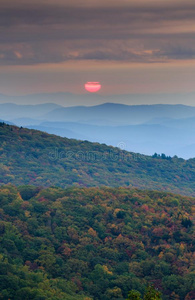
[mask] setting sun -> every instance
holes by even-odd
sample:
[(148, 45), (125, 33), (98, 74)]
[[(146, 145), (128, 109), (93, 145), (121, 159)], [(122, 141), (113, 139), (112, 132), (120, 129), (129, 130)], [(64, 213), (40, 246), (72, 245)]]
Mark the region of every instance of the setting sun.
[(89, 92), (93, 93), (98, 92), (101, 88), (101, 84), (98, 82), (87, 82), (85, 85), (85, 89)]

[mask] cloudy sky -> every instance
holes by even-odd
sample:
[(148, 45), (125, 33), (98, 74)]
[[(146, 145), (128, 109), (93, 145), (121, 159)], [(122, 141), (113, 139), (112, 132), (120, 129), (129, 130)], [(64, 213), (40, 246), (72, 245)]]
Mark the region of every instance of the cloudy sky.
[(85, 93), (83, 86), (86, 81), (100, 81), (102, 85), (101, 95), (117, 94), (140, 93), (146, 94), (155, 93), (188, 93), (195, 92), (195, 0), (189, 0), (104, 0), (35, 0), (31, 1), (25, 0), (1, 0), (0, 19), (0, 93), (11, 95), (46, 92), (46, 93), (59, 92)]

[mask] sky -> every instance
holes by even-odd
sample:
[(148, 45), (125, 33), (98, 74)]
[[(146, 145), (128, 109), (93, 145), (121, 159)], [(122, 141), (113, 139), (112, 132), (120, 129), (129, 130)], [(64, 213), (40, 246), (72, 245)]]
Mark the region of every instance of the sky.
[[(86, 81), (98, 81), (103, 85), (99, 95), (136, 94), (182, 94), (195, 92), (195, 1), (189, 0), (105, 0), (54, 0), (35, 0), (31, 1), (23, 0), (0, 0), (0, 94), (13, 95), (21, 95), (37, 93), (44, 93), (67, 92), (79, 94), (85, 94), (84, 85)], [(188, 104), (195, 105), (192, 99)]]

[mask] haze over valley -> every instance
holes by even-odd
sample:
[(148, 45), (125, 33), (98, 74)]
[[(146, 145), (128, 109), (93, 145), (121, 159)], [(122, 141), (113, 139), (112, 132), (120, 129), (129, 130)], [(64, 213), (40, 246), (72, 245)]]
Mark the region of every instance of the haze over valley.
[(195, 151), (195, 107), (191, 106), (162, 104), (150, 105), (128, 105), (112, 103), (107, 103), (95, 106), (80, 106), (66, 107), (51, 103), (32, 105), (21, 105), (9, 103), (0, 104), (0, 119), (10, 122), (15, 125), (44, 131), (48, 133), (59, 135), (59, 136), (102, 143), (133, 152), (151, 155), (155, 153), (163, 153), (170, 156), (176, 155), (186, 159), (193, 158)]

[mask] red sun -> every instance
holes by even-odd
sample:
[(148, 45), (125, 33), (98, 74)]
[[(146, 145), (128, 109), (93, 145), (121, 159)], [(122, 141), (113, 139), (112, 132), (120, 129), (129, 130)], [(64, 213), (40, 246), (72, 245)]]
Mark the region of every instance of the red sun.
[(101, 84), (98, 82), (87, 82), (85, 85), (85, 89), (89, 92), (94, 93), (100, 90), (101, 88)]

